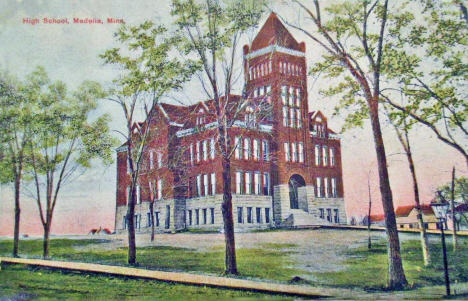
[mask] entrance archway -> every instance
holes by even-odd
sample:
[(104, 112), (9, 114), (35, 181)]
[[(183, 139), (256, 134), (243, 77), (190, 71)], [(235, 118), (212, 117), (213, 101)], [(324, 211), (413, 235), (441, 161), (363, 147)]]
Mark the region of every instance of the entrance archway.
[(298, 194), (298, 188), (306, 186), (306, 185), (305, 181), (303, 177), (297, 174), (295, 174), (290, 178), (289, 183), (289, 187), (290, 205), (291, 209), (299, 209)]

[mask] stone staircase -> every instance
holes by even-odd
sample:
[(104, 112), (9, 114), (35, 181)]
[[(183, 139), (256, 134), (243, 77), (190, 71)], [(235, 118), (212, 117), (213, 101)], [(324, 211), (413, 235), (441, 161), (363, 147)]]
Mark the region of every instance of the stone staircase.
[(325, 219), (318, 218), (311, 214), (301, 209), (290, 209), (291, 214), (288, 218), (283, 221), (282, 222), (282, 226), (287, 227), (299, 227), (297, 228), (312, 226), (333, 225), (330, 223)]

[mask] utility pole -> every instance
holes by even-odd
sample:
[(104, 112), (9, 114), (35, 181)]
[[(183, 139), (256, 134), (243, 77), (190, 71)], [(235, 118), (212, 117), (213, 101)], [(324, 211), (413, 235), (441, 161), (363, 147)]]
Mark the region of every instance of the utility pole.
[(452, 238), (453, 236), (453, 250), (455, 251), (457, 250), (458, 242), (456, 226), (456, 220), (455, 211), (454, 200), (455, 180), (455, 167), (454, 165), (452, 172), (451, 194), (451, 207), (452, 223), (453, 233)]

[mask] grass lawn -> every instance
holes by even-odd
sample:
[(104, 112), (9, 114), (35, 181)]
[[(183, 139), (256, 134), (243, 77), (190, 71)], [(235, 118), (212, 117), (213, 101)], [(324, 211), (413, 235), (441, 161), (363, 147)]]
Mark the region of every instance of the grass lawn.
[(223, 300), (227, 299), (238, 300), (255, 300), (259, 299), (276, 300), (293, 300), (293, 298), (287, 298), (265, 294), (238, 291), (197, 286), (184, 285), (155, 281), (98, 275), (90, 275), (71, 272), (52, 271), (45, 269), (34, 268), (17, 265), (12, 265), (0, 271), (0, 300), (7, 300), (104, 300)]
[[(378, 290), (383, 290), (386, 285), (387, 278), (382, 276), (388, 276), (386, 240), (379, 240), (373, 243), (371, 251), (365, 246), (345, 251), (348, 258), (345, 263), (348, 269), (341, 271), (319, 273), (315, 274), (319, 280), (319, 284), (330, 286), (348, 288), (355, 287), (359, 287), (369, 291)], [(404, 268), (407, 279), (411, 286), (415, 288), (424, 286), (439, 285), (445, 284), (444, 276), (442, 247), (440, 241), (440, 237), (436, 237), (438, 242), (431, 241), (430, 246), (430, 251), (432, 259), (432, 265), (424, 268), (420, 242), (415, 234), (415, 240), (410, 240), (402, 242), (402, 252)], [(468, 237), (459, 237), (459, 249), (453, 253), (451, 242), (451, 237), (446, 237), (448, 262), (450, 279), (450, 283), (463, 282), (468, 282)]]

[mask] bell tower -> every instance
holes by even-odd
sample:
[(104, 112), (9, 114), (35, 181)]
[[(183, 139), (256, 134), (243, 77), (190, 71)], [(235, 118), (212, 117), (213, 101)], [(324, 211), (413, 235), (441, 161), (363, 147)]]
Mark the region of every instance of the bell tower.
[(271, 107), (271, 117), (270, 122), (273, 126), (272, 149), (277, 155), (275, 161), (277, 183), (286, 184), (294, 172), (302, 176), (310, 184), (310, 176), (306, 168), (309, 158), (307, 158), (309, 128), (307, 94), (307, 71), (305, 55), (305, 42), (298, 43), (286, 28), (275, 13), (271, 13), (253, 41), (251, 47), (245, 45), (243, 49), (244, 55), (244, 69), (246, 81), (246, 97), (254, 102), (268, 102)]

